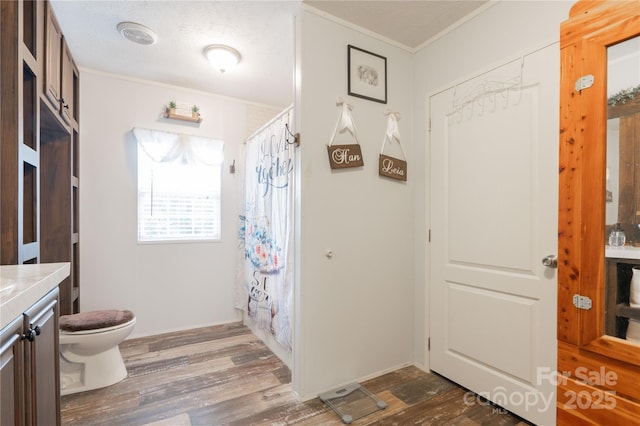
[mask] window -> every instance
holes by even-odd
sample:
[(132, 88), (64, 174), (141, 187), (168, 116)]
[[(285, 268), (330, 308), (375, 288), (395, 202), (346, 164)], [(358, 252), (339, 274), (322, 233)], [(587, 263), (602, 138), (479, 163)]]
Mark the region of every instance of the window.
[(215, 140), (143, 129), (133, 129), (138, 143), (138, 241), (219, 240), (221, 235), (221, 214), (220, 205), (222, 152), (223, 142)]

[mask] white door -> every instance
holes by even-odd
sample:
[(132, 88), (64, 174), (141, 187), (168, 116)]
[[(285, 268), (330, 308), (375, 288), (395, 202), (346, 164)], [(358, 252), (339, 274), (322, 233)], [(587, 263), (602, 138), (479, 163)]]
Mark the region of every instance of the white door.
[[(559, 47), (553, 45), (503, 65), (431, 97), (431, 202), (430, 365), (431, 369), (526, 419), (543, 426), (555, 423), (556, 345), (556, 270), (541, 263), (544, 256), (557, 254)], [(480, 402), (479, 398), (470, 393), (465, 396), (465, 403)]]

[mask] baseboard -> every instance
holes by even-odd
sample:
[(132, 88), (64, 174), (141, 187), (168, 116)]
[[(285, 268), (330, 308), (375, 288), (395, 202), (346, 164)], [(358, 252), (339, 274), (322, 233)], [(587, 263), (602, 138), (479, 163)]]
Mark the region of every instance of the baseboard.
[(406, 367), (414, 365), (414, 363), (406, 362), (369, 374), (362, 376), (358, 378), (337, 384), (328, 388), (321, 389), (314, 394), (305, 395), (300, 397), (301, 401), (305, 402), (313, 399), (317, 398), (319, 394), (330, 391), (355, 382), (357, 383), (361, 383), (371, 379), (376, 378), (383, 375)]
[(135, 327), (131, 335), (124, 340), (129, 340), (134, 339), (159, 335), (164, 334), (178, 332), (200, 328), (204, 328), (208, 327), (226, 325), (236, 323), (242, 323), (242, 318), (235, 319), (226, 321), (211, 323), (196, 324), (187, 327), (183, 327), (167, 329), (146, 333), (135, 333)]
[(430, 373), (431, 372), (429, 368), (425, 365), (421, 363), (418, 363), (414, 362), (413, 365), (417, 368), (424, 372)]

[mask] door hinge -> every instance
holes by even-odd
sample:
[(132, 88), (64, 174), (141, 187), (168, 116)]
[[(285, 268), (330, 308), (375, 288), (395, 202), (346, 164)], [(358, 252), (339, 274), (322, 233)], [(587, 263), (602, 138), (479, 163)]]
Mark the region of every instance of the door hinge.
[(430, 351), (430, 336), (427, 340), (427, 350)]
[(594, 81), (594, 76), (590, 74), (583, 76), (578, 79), (575, 84), (575, 90), (578, 91), (589, 88), (593, 85)]
[(429, 229), (428, 232), (428, 242), (431, 242), (431, 229)]
[(589, 297), (576, 294), (573, 297), (573, 305), (579, 309), (588, 310), (592, 309), (592, 301)]

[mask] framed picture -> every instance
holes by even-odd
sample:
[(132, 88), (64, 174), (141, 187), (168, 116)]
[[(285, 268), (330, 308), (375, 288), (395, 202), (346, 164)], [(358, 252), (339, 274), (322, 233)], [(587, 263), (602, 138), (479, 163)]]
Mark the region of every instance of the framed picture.
[(354, 96), (386, 104), (387, 102), (387, 90), (386, 86), (387, 80), (386, 58), (348, 44), (348, 94)]

